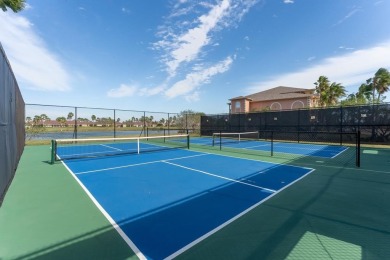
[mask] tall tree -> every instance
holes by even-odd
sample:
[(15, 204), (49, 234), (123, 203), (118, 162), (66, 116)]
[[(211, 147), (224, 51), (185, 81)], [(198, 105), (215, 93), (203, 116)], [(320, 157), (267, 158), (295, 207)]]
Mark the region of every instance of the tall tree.
[(326, 105), (331, 106), (337, 105), (339, 102), (339, 100), (340, 98), (345, 96), (346, 94), (345, 88), (339, 83), (337, 83), (333, 82), (329, 87), (326, 97)]
[(25, 0), (0, 0), (0, 8), (5, 12), (7, 11), (7, 7), (11, 9), (14, 13), (21, 11), (25, 6)]
[(69, 120), (71, 120), (73, 118), (74, 114), (75, 113), (69, 112), (67, 118)]
[(330, 86), (330, 82), (326, 76), (320, 76), (318, 80), (314, 83), (316, 87), (315, 90), (315, 91), (319, 96), (319, 105), (322, 107), (326, 106), (326, 102), (328, 98), (327, 95), (328, 95), (328, 91)]
[[(382, 95), (389, 90), (390, 82), (390, 73), (387, 69), (383, 68), (380, 68), (375, 74), (375, 75), (372, 81), (373, 81), (373, 91), (377, 91), (378, 94), (377, 99), (377, 103), (380, 103), (381, 99), (381, 95)], [(373, 95), (374, 97), (376, 96), (374, 95)]]

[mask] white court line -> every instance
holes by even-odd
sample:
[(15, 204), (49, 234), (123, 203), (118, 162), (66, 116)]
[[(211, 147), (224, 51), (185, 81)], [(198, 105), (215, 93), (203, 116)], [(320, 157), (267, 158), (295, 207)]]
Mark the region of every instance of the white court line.
[[(177, 251), (169, 256), (165, 258), (165, 260), (169, 260), (173, 259), (190, 248), (194, 246), (205, 239), (217, 232), (223, 228), (249, 212), (274, 196), (282, 191), (300, 180), (305, 177), (309, 174), (315, 170), (311, 169), (311, 170), (299, 178), (290, 183), (279, 190), (255, 204), (240, 213), (234, 217), (228, 220), (224, 223), (205, 234), (187, 245)], [(300, 167), (301, 168), (309, 169), (311, 168)]]
[(265, 190), (272, 193), (276, 192), (276, 190), (270, 189), (263, 187), (247, 183), (233, 179), (226, 177), (218, 175), (203, 171), (188, 167), (173, 163), (166, 161), (162, 161), (162, 162), (179, 167), (189, 170), (202, 173), (208, 175), (219, 178), (242, 184), (245, 185), (257, 188), (258, 189)]
[(336, 157), (340, 154), (347, 150), (348, 149), (350, 148), (348, 147), (346, 147), (346, 148), (338, 153), (332, 157), (331, 156), (332, 159)]
[(122, 151), (124, 150), (117, 148), (107, 145), (101, 144), (99, 145), (110, 148), (115, 150)]
[(124, 240), (126, 243), (133, 251), (140, 260), (144, 260), (148, 259), (146, 257), (126, 234), (116, 222), (91, 193), (82, 182), (78, 179), (73, 171), (68, 167), (64, 161), (62, 161), (62, 163), (66, 169), (70, 172), (72, 176), (77, 182), (99, 210), (106, 218), (114, 228)]
[(270, 146), (267, 144), (262, 144), (264, 145), (259, 145), (253, 146), (243, 147), (242, 149), (254, 148), (257, 147)]
[(136, 166), (151, 164), (156, 163), (168, 161), (184, 159), (188, 158), (202, 156), (207, 155), (209, 154), (196, 154), (198, 155), (194, 155), (188, 156), (180, 157), (169, 159), (153, 161), (140, 163), (132, 164), (121, 166), (106, 168), (94, 170), (87, 171), (74, 173), (76, 174), (78, 174), (76, 175), (90, 173), (106, 171), (118, 169), (131, 167)]

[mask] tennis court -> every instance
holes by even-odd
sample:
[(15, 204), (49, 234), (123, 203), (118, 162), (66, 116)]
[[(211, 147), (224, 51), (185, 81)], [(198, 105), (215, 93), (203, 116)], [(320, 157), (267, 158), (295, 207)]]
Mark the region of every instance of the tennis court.
[(193, 144), (204, 145), (208, 145), (217, 147), (221, 146), (225, 148), (230, 148), (247, 150), (271, 152), (271, 148), (275, 153), (280, 153), (319, 157), (322, 158), (334, 158), (342, 153), (348, 149), (348, 146), (336, 145), (314, 144), (297, 143), (279, 142), (274, 142), (271, 145), (271, 141), (259, 140), (246, 140), (244, 139), (239, 141), (236, 139), (231, 138), (219, 140), (219, 138), (207, 137), (200, 137), (196, 138), (192, 138), (191, 141)]
[[(344, 259), (386, 259), (390, 257), (389, 203), (390, 189), (389, 148), (362, 148), (362, 167), (325, 163), (299, 158), (293, 160), (213, 149), (209, 146), (194, 146), (189, 149), (167, 149), (157, 152), (135, 153), (105, 157), (76, 159), (64, 161), (74, 174), (70, 174), (62, 163), (49, 164), (49, 145), (26, 147), (12, 185), (0, 211), (0, 234), (7, 234), (0, 237), (0, 258), (5, 259), (140, 259), (135, 253), (142, 253), (145, 257), (178, 255), (175, 259), (298, 259)], [(282, 184), (281, 179), (290, 175), (290, 170), (294, 174)], [(308, 168), (316, 169), (312, 173), (304, 175)], [(251, 184), (269, 189), (263, 190), (243, 183)], [(241, 183), (231, 181), (221, 177), (234, 178)], [(267, 174), (259, 174), (262, 169)], [(216, 176), (209, 175), (201, 172), (207, 172)]]
[[(194, 151), (186, 149), (164, 149), (153, 153), (145, 152), (105, 157), (65, 160), (64, 165), (69, 170), (92, 200), (111, 223), (138, 257), (150, 259), (170, 259), (180, 254), (216, 232), (287, 187), (312, 172), (311, 168), (286, 165)], [(93, 144), (87, 148), (83, 144), (82, 149), (94, 154), (91, 150), (106, 154), (108, 150), (137, 150), (139, 143), (122, 144), (113, 143), (103, 145)], [(70, 150), (68, 146), (63, 149), (58, 148), (58, 157), (70, 157)], [(155, 149), (152, 144), (144, 145), (145, 149)], [(76, 154), (81, 154), (80, 145), (76, 145)]]

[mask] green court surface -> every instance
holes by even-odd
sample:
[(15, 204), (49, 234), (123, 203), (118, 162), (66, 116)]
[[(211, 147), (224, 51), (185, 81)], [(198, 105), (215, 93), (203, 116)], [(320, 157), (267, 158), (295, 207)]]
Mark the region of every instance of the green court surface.
[[(306, 158), (287, 161), (286, 159), (229, 153), (228, 155), (266, 161), (283, 163), (314, 168), (314, 172), (271, 198), (204, 240), (179, 255), (176, 259), (390, 259), (390, 149), (378, 148), (362, 148), (361, 167), (357, 168), (352, 165), (334, 165)], [(0, 259), (138, 259), (129, 247), (61, 163), (48, 164), (50, 151), (49, 146), (26, 146), (13, 182), (0, 209)]]

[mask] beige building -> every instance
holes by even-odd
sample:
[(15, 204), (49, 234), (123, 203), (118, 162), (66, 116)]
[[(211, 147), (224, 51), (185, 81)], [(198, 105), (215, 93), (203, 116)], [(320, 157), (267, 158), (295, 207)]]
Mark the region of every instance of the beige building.
[(278, 111), (281, 110), (290, 110), (302, 108), (308, 108), (317, 106), (318, 102), (318, 96), (315, 92), (315, 89), (309, 89), (297, 88), (281, 86), (274, 88), (246, 96), (241, 96), (230, 99), (230, 113), (244, 113), (268, 110)]

